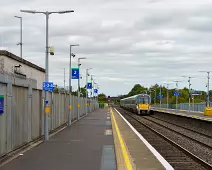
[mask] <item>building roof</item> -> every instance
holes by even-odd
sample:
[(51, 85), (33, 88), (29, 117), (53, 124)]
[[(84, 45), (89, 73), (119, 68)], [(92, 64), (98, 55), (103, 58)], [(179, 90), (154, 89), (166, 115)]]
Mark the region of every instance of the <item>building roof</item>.
[(0, 50), (0, 55), (3, 55), (8, 57), (14, 60), (18, 61), (22, 63), (38, 70), (45, 73), (45, 69), (34, 64), (28, 61), (17, 56), (16, 55), (9, 52), (5, 50)]

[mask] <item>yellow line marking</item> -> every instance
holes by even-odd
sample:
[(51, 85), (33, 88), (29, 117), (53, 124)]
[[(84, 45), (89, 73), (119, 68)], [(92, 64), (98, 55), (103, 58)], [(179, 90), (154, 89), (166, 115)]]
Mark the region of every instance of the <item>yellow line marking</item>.
[(124, 157), (125, 163), (127, 167), (127, 170), (133, 170), (133, 166), (132, 165), (128, 154), (127, 151), (124, 141), (120, 133), (120, 131), (115, 118), (112, 110), (111, 109), (112, 113), (112, 116), (114, 123), (117, 134), (119, 139), (122, 151), (122, 153)]

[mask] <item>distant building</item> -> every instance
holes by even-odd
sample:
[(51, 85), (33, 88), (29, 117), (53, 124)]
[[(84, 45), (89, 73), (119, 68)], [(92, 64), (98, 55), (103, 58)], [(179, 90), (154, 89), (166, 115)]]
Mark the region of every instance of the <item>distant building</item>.
[(5, 50), (0, 50), (0, 75), (3, 76), (7, 76), (15, 78), (20, 79), (26, 80), (33, 81), (33, 88), (42, 89), (42, 85), (45, 80), (45, 69), (42, 68), (32, 63), (13, 54)]

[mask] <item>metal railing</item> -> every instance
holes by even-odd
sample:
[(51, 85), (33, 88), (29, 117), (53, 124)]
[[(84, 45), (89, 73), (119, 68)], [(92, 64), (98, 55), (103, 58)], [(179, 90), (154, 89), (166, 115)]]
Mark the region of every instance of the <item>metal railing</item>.
[[(179, 103), (177, 107), (176, 104), (169, 104), (167, 107), (167, 104), (162, 104), (161, 106), (157, 104), (158, 105), (153, 105), (153, 108), (157, 108), (170, 109), (186, 110), (188, 110), (189, 112), (189, 104), (185, 103), (181, 103), (180, 105)], [(206, 107), (206, 104), (200, 103), (196, 103), (198, 104), (191, 104), (190, 107), (190, 111), (198, 112), (204, 112)]]

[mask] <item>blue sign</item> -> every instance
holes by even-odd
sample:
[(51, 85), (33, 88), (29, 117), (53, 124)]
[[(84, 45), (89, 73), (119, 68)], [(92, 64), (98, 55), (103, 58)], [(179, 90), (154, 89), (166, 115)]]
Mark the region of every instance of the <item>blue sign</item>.
[(94, 89), (94, 93), (97, 94), (98, 94), (98, 89)]
[(179, 92), (174, 92), (174, 96), (178, 96), (178, 97), (182, 94)]
[(158, 96), (159, 100), (161, 98), (165, 98), (164, 97), (163, 93), (160, 98), (160, 94)]
[(79, 68), (72, 68), (72, 79), (79, 79), (80, 75), (79, 70)]
[(0, 97), (0, 115), (4, 114), (4, 96), (2, 94)]
[(43, 82), (43, 89), (44, 91), (53, 92), (55, 88), (54, 84), (51, 82)]
[(92, 83), (90, 81), (87, 85), (88, 89), (92, 89)]

